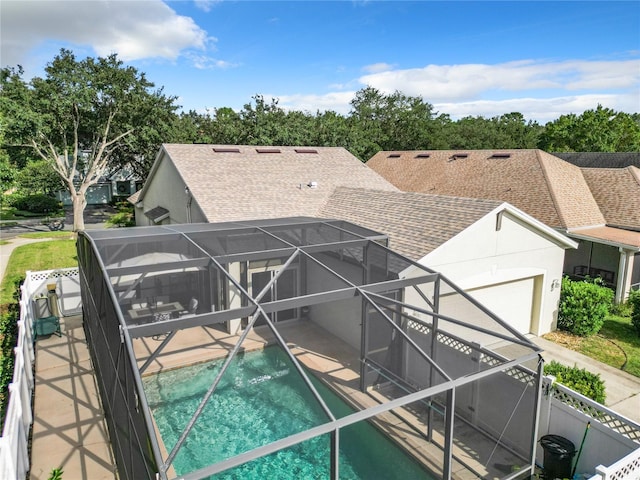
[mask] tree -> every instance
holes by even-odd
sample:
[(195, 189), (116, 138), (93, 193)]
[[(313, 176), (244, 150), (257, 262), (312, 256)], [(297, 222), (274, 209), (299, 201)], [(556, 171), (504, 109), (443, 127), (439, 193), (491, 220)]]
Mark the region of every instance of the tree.
[(27, 194), (43, 194), (53, 196), (55, 192), (65, 186), (61, 184), (60, 176), (51, 168), (46, 160), (37, 160), (31, 161), (22, 169), (18, 171), (15, 177), (16, 184), (20, 191)]
[(84, 230), (83, 212), (86, 206), (86, 191), (108, 170), (128, 164), (135, 166), (139, 164), (148, 165), (155, 155), (164, 134), (173, 127), (175, 119), (175, 97), (166, 97), (161, 89), (153, 90), (154, 84), (148, 81), (143, 73), (132, 67), (125, 67), (115, 54), (104, 58), (77, 60), (71, 51), (64, 49), (46, 66), (44, 78), (35, 77), (28, 83), (22, 79), (22, 68), (2, 68), (2, 89), (0, 97), (0, 109), (9, 123), (5, 132), (8, 143), (21, 147), (29, 147), (57, 173), (73, 198), (74, 231)]
[(397, 91), (391, 94), (387, 95), (372, 87), (367, 87), (358, 91), (351, 103), (351, 109), (349, 118), (351, 125), (351, 152), (365, 161), (381, 150), (407, 150), (436, 148), (440, 147), (440, 141), (442, 124), (441, 119), (436, 120), (432, 105), (424, 101), (419, 97), (408, 96)]
[(546, 124), (539, 142), (539, 148), (551, 152), (628, 152), (640, 150), (640, 124), (637, 114), (632, 115), (599, 106), (594, 110), (588, 110), (579, 116), (572, 114), (560, 116), (557, 120)]

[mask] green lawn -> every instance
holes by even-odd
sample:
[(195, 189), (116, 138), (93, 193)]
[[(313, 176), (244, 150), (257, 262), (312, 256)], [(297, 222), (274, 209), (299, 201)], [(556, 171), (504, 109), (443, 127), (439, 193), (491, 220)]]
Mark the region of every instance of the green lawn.
[[(18, 247), (12, 252), (0, 289), (0, 305), (5, 305), (16, 301), (17, 290), (27, 270), (36, 271), (77, 266), (76, 244), (72, 234), (68, 232), (43, 232), (45, 238), (57, 237), (61, 236), (67, 239), (38, 242)], [(30, 236), (39, 234), (27, 234)]]
[(640, 337), (631, 323), (630, 317), (610, 315), (606, 320), (602, 328), (598, 334), (590, 337), (580, 337), (566, 332), (558, 331), (545, 335), (545, 338), (604, 363), (624, 371), (640, 378)]

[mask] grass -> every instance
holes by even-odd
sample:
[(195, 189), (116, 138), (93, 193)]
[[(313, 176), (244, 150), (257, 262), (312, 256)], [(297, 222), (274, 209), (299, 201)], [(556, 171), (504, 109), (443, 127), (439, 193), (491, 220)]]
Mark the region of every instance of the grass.
[[(73, 267), (77, 266), (77, 257), (75, 241), (72, 235), (67, 232), (43, 232), (44, 238), (58, 237), (62, 236), (68, 239), (63, 239), (39, 242), (18, 247), (13, 251), (8, 263), (4, 278), (0, 287), (0, 305), (4, 306), (15, 302), (18, 289), (20, 284), (24, 279), (26, 270), (37, 271)], [(41, 234), (28, 234), (32, 236)]]
[[(37, 232), (21, 234), (20, 237), (22, 238), (37, 239), (46, 239), (50, 238), (57, 239), (71, 239), (75, 238), (74, 233), (69, 231), (46, 231), (44, 232)], [(54, 266), (50, 268), (55, 268)]]
[[(31, 218), (46, 218), (48, 214), (42, 213), (35, 213), (27, 211), (19, 210), (12, 207), (7, 207), (3, 206), (0, 210), (0, 220), (21, 220)], [(53, 213), (49, 214), (50, 217), (64, 216), (64, 211), (60, 211)]]
[(605, 320), (603, 327), (598, 334), (590, 337), (582, 337), (560, 330), (547, 334), (543, 337), (554, 342), (635, 376), (640, 378), (640, 337), (631, 323), (630, 317), (611, 315)]

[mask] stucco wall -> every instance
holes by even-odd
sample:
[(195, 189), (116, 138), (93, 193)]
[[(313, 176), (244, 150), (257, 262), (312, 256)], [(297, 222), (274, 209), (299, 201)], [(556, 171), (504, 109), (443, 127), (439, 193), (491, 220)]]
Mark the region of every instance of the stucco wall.
[[(310, 311), (310, 320), (314, 322), (360, 351), (362, 301), (360, 296), (343, 300), (313, 305)], [(339, 288), (341, 285), (332, 274), (314, 263), (309, 262), (307, 269), (308, 291), (322, 291), (329, 288)], [(348, 264), (324, 255), (322, 260), (332, 268), (338, 270), (341, 275), (348, 277), (352, 275), (361, 275), (359, 267), (352, 267), (350, 273)]]
[(195, 200), (191, 200), (190, 213), (190, 220), (187, 212), (189, 197), (185, 191), (185, 184), (172, 162), (164, 154), (158, 166), (148, 185), (142, 201), (143, 207), (135, 210), (136, 225), (140, 226), (155, 225), (150, 219), (145, 216), (144, 212), (159, 206), (169, 209), (169, 218), (162, 221), (161, 224), (200, 223), (207, 221)]
[[(423, 258), (420, 263), (440, 272), (461, 288), (473, 295), (473, 289), (486, 286), (503, 284), (527, 278), (536, 278), (539, 285), (534, 290), (534, 296), (538, 297), (532, 310), (531, 333), (540, 335), (555, 329), (557, 321), (557, 310), (561, 288), (552, 287), (552, 282), (561, 280), (565, 252), (563, 248), (506, 214), (502, 218), (501, 227), (497, 229), (496, 214), (489, 214)], [(507, 311), (511, 308), (518, 308), (518, 305), (504, 305), (484, 304), (492, 311)], [(513, 301), (509, 296), (502, 295), (495, 301), (504, 302)]]

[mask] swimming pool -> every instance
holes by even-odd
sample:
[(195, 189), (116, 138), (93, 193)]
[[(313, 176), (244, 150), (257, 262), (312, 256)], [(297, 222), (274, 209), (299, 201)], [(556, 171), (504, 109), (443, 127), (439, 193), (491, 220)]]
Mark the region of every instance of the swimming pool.
[[(261, 350), (239, 354), (231, 364), (173, 462), (176, 473), (182, 475), (326, 422), (328, 418), (301, 378), (285, 353), (278, 347), (271, 347)], [(143, 381), (149, 404), (167, 450), (171, 450), (222, 366), (223, 360), (190, 366), (146, 377)], [(347, 479), (408, 479), (433, 478), (412, 458), (369, 423), (360, 422), (340, 430), (340, 479)], [(255, 479), (274, 478), (283, 479), (330, 478), (330, 435), (323, 435), (216, 475), (216, 479)], [(335, 416), (340, 418), (354, 411), (332, 392), (310, 375), (317, 389)]]

